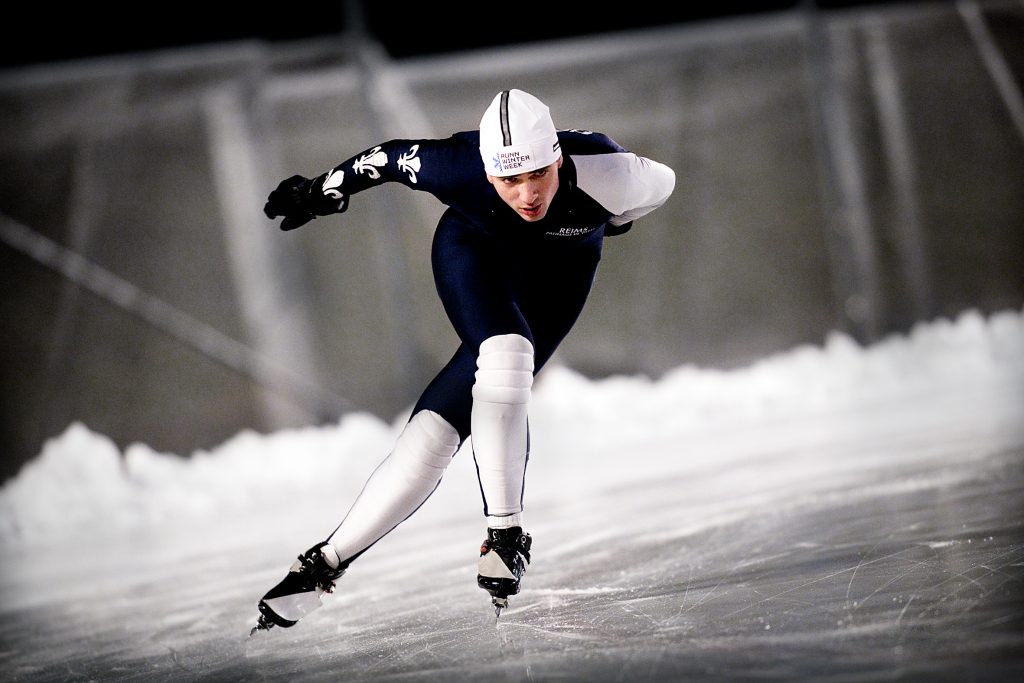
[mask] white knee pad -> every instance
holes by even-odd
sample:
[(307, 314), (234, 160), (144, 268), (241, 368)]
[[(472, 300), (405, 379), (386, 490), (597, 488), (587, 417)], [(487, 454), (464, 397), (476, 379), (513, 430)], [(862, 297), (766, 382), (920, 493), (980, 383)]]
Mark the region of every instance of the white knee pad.
[(533, 382), (534, 354), (532, 343), (521, 335), (511, 334), (490, 337), (481, 344), (477, 362), (478, 368), (475, 378), (471, 419), (473, 451), (484, 501), (484, 509), (491, 527), (517, 523), (522, 509), (523, 486), (529, 446), (527, 412)]
[(519, 404), (528, 402), (533, 381), (534, 357), (534, 350), (530, 341), (518, 334), (510, 334), (490, 337), (480, 345), (473, 394), (475, 400), (507, 404)]
[(421, 410), (410, 420), (397, 440), (391, 456), (397, 466), (410, 479), (424, 479), (436, 483), (444, 472), (459, 447), (460, 439), (454, 427), (438, 414), (429, 410)]
[(392, 451), (372, 474), (341, 524), (331, 536), (330, 541), (342, 559), (349, 558), (363, 551), (384, 536), (412, 514), (434, 491), (460, 445), (460, 438), (456, 429), (437, 413), (426, 409), (415, 414), (407, 424), (398, 438)]

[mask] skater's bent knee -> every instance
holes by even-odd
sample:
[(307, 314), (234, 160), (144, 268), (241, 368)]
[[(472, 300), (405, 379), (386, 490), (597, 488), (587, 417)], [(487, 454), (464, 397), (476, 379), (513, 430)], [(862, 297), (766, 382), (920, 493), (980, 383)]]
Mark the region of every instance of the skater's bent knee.
[(473, 388), (473, 396), (475, 400), (499, 403), (524, 403), (528, 402), (533, 381), (534, 359), (533, 346), (529, 340), (518, 334), (491, 336), (481, 344), (477, 362), (478, 367)]
[(480, 345), (480, 349), (479, 353), (481, 356), (499, 352), (508, 352), (527, 353), (532, 357), (534, 349), (532, 343), (524, 336), (517, 334), (494, 335), (484, 340)]
[(421, 410), (411, 418), (403, 433), (403, 439), (411, 442), (415, 449), (425, 452), (440, 458), (450, 458), (459, 447), (460, 439), (458, 432), (449, 422), (436, 412), (429, 410)]

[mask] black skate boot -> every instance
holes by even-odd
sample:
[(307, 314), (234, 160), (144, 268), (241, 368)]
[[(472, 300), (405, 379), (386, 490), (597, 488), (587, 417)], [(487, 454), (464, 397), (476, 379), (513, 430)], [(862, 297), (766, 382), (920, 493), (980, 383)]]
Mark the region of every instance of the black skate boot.
[(321, 606), (321, 596), (325, 593), (332, 593), (337, 579), (344, 573), (348, 565), (341, 563), (333, 546), (326, 542), (315, 545), (297, 558), (285, 578), (264, 595), (258, 604), (260, 615), (257, 625), (250, 631), (250, 636), (258, 630), (268, 630), (275, 625), (285, 628), (291, 627), (300, 619)]
[(490, 593), (497, 617), (508, 604), (508, 597), (519, 592), (521, 578), (529, 566), (532, 537), (517, 526), (509, 528), (488, 529), (487, 536), (481, 546), (478, 567), (478, 586)]

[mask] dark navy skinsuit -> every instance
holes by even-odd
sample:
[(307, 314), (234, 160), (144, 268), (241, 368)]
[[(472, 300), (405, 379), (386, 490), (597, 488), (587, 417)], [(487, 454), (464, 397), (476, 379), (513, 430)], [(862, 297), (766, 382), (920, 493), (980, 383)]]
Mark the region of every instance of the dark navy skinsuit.
[[(460, 132), (446, 139), (391, 140), (356, 155), (329, 172), (324, 185), (348, 196), (390, 180), (432, 194), (449, 207), (440, 220), (433, 239), (432, 264), (437, 290), (461, 343), (453, 357), (425, 389), (411, 415), (427, 408), (439, 414), (457, 430), (462, 441), (469, 437), (473, 382), (479, 345), (494, 335), (519, 334), (532, 342), (535, 350), (535, 374), (543, 367), (575, 323), (590, 292), (606, 235), (621, 234), (632, 226), (627, 212), (615, 213), (600, 202), (633, 208), (639, 205), (622, 196), (630, 184), (607, 171), (607, 165), (618, 166), (617, 157), (637, 158), (604, 135), (585, 131), (559, 131), (563, 162), (559, 172), (559, 187), (544, 219), (531, 223), (524, 220), (503, 201), (489, 181), (480, 155), (478, 131)], [(588, 175), (593, 189), (580, 187), (577, 164), (594, 169)], [(632, 167), (642, 169), (648, 161), (642, 158)]]

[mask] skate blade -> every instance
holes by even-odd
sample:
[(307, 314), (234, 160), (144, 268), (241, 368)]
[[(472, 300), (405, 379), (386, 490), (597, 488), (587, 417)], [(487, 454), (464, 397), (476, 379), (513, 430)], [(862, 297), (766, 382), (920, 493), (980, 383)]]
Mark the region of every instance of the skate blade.
[(252, 638), (258, 631), (269, 631), (273, 628), (274, 624), (266, 619), (264, 615), (261, 614), (258, 619), (256, 624), (249, 633), (247, 640)]
[(507, 608), (508, 604), (508, 598), (492, 597), (492, 604), (495, 609), (495, 614), (496, 620), (500, 618), (501, 613), (503, 609)]

